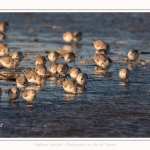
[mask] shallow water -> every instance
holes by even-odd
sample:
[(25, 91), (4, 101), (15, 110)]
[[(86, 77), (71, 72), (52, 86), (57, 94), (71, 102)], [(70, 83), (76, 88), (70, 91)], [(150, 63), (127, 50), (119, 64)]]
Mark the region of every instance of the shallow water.
[[(18, 50), (22, 52), (28, 59), (21, 62), (19, 67), (25, 69), (34, 65), (34, 58), (39, 54), (46, 56), (46, 51), (51, 51), (67, 49), (77, 52), (76, 65), (81, 68), (82, 71), (87, 73), (89, 77), (89, 80), (84, 91), (81, 90), (77, 95), (75, 95), (65, 93), (62, 87), (57, 81), (53, 81), (48, 78), (45, 85), (42, 87), (32, 85), (27, 88), (34, 88), (37, 92), (37, 97), (34, 102), (34, 106), (28, 106), (26, 102), (21, 97), (19, 103), (16, 101), (9, 103), (7, 94), (3, 93), (0, 105), (0, 124), (3, 123), (3, 127), (0, 128), (0, 137), (150, 137), (149, 125), (150, 121), (149, 115), (150, 113), (150, 98), (149, 93), (150, 85), (149, 81), (150, 71), (150, 67), (148, 63), (144, 66), (140, 65), (132, 65), (124, 63), (123, 59), (127, 57), (128, 50), (132, 48), (148, 52), (150, 51), (150, 40), (149, 38), (150, 30), (149, 26), (150, 22), (150, 13), (0, 13), (0, 21), (9, 21), (9, 30), (6, 32), (7, 38), (3, 43), (7, 44), (11, 52)], [(95, 53), (92, 43), (92, 39), (102, 39), (110, 44), (111, 50), (109, 57), (115, 62), (105, 75), (95, 71), (95, 64), (92, 60)], [(69, 46), (64, 43), (62, 39), (62, 35), (66, 30), (73, 31), (83, 31), (83, 40), (77, 45), (73, 43)], [(130, 84), (122, 85), (118, 75), (118, 70), (123, 67), (127, 67), (131, 70), (130, 79)], [(9, 82), (1, 80), (0, 85), (3, 89), (7, 89), (16, 84), (12, 81)], [(149, 55), (145, 54), (139, 56), (141, 60), (149, 60)], [(31, 38), (37, 38), (38, 42), (31, 42)], [(47, 62), (46, 66), (48, 67), (51, 62)], [(32, 28), (35, 32), (29, 32)], [(118, 53), (123, 54), (119, 57)], [(69, 64), (69, 66), (73, 66), (73, 64)], [(63, 62), (63, 59), (58, 60)], [(81, 64), (81, 61), (86, 63)]]

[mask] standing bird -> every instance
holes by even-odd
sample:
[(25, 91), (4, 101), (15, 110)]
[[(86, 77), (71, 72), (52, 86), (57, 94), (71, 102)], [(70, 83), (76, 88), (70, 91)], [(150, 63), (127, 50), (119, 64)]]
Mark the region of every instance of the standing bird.
[(25, 88), (27, 86), (28, 82), (27, 78), (23, 75), (25, 74), (19, 74), (16, 78), (16, 83), (18, 88)]
[(1, 43), (0, 44), (0, 56), (8, 56), (10, 51), (9, 50), (7, 46)]
[(72, 52), (68, 52), (64, 55), (64, 59), (66, 63), (69, 63), (74, 62), (74, 63), (76, 66), (75, 61), (75, 54)]
[(8, 26), (9, 26), (8, 22), (0, 22), (0, 31), (4, 32), (5, 31), (6, 31)]
[(105, 50), (106, 52), (106, 54), (110, 53), (110, 46), (102, 40), (95, 40), (93, 39), (92, 41), (93, 45), (96, 50)]
[(31, 89), (27, 89), (29, 90), (25, 90), (25, 91), (21, 93), (21, 95), (25, 101), (26, 100), (29, 104), (36, 98), (36, 94), (35, 90)]
[(16, 70), (19, 64), (22, 60), (24, 57), (22, 53), (23, 52), (18, 51), (14, 51), (12, 54), (11, 58), (12, 56), (12, 58), (16, 63)]
[(139, 55), (138, 50), (132, 49), (129, 50), (127, 55), (128, 55), (129, 60), (134, 61), (138, 61)]
[(18, 63), (13, 59), (11, 58), (13, 57), (2, 57), (1, 59), (0, 57), (0, 62), (2, 65), (4, 67), (9, 69), (14, 68), (15, 68), (15, 70), (18, 65)]
[(69, 73), (71, 78), (76, 79), (77, 75), (82, 72), (80, 68), (76, 67), (74, 67), (70, 69)]
[(63, 82), (63, 88), (66, 92), (76, 94), (77, 92), (77, 91), (74, 81), (70, 80), (66, 80), (64, 81)]
[(59, 53), (55, 51), (51, 51), (50, 53), (49, 51), (48, 57), (49, 61), (53, 62), (52, 63), (57, 61), (59, 58)]
[(18, 51), (14, 51), (12, 54), (12, 56), (11, 56), (13, 60), (14, 60), (19, 63), (20, 62), (21, 62), (24, 57), (22, 53), (23, 52)]
[(113, 61), (106, 55), (100, 53), (96, 53), (94, 57), (94, 60), (97, 66), (98, 65), (101, 69), (105, 70), (108, 70), (111, 65), (112, 65)]
[(39, 85), (39, 84), (43, 84), (44, 80), (43, 82), (43, 78), (42, 78), (35, 72), (35, 68), (34, 67), (31, 71), (27, 72), (24, 71), (24, 74), (28, 81), (28, 82), (33, 83)]
[(76, 82), (80, 85), (84, 87), (85, 87), (85, 85), (88, 81), (88, 75), (85, 73), (79, 73), (76, 78)]
[(20, 91), (17, 87), (14, 87), (10, 88), (7, 92), (7, 93), (9, 97), (10, 102), (12, 100), (16, 100), (17, 98), (19, 102)]
[(48, 69), (49, 72), (54, 76), (57, 72), (57, 63), (54, 63), (50, 64), (50, 65)]
[(76, 32), (73, 32), (73, 41), (77, 43), (82, 40), (82, 32), (78, 31), (74, 31)]
[(46, 63), (46, 58), (44, 56), (38, 55), (35, 59), (34, 63), (35, 61), (35, 65), (39, 65), (37, 64), (41, 65), (45, 65)]
[(68, 31), (62, 34), (64, 35), (62, 36), (63, 40), (67, 43), (71, 43), (73, 41), (73, 37), (74, 37), (72, 32)]
[(129, 82), (129, 78), (128, 80), (130, 74), (130, 70), (126, 68), (123, 68), (119, 70), (119, 77), (122, 79), (127, 79), (127, 82)]
[(57, 74), (58, 72), (59, 76), (64, 75), (66, 75), (67, 71), (68, 73), (69, 67), (66, 63), (59, 63), (57, 66)]
[(45, 66), (41, 64), (38, 64), (37, 66), (36, 64), (35, 71), (39, 76), (45, 77), (46, 75), (46, 70), (47, 70)]

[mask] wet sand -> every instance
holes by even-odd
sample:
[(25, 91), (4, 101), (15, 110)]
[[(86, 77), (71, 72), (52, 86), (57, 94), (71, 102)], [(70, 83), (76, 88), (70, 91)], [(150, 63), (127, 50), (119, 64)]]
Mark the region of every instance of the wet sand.
[[(140, 50), (142, 52), (150, 52), (149, 26), (150, 22), (150, 13), (0, 13), (0, 21), (9, 21), (9, 30), (6, 32), (7, 38), (3, 43), (7, 44), (11, 53), (15, 50), (19, 50), (25, 55), (27, 59), (22, 61), (19, 66), (21, 70), (34, 66), (34, 59), (38, 54), (46, 56), (46, 51), (66, 50), (77, 52), (76, 64), (84, 72), (88, 74), (89, 80), (85, 90), (79, 89), (79, 93), (75, 95), (65, 93), (61, 84), (57, 81), (48, 78), (45, 85), (42, 87), (32, 85), (27, 88), (34, 88), (37, 92), (37, 97), (34, 102), (34, 106), (28, 106), (26, 102), (21, 97), (19, 103), (16, 101), (9, 103), (7, 94), (3, 93), (0, 105), (0, 124), (3, 123), (3, 125), (0, 129), (0, 137), (67, 137), (150, 137), (149, 124), (150, 120), (149, 116), (150, 110), (150, 94), (149, 96), (150, 86), (149, 80), (150, 74), (150, 68), (149, 64), (150, 54), (141, 54), (139, 58), (142, 62), (137, 64), (135, 63), (131, 64), (124, 61), (127, 57), (128, 50), (132, 48)], [(97, 70), (93, 58), (95, 50), (92, 44), (92, 39), (102, 39), (110, 45), (111, 51), (109, 57), (115, 62), (105, 75)], [(66, 31), (83, 31), (83, 40), (78, 44), (73, 43), (70, 45), (65, 44), (62, 38), (62, 34)], [(131, 71), (130, 78), (130, 84), (123, 84), (118, 75), (118, 70), (123, 67), (127, 67)], [(14, 81), (9, 81), (0, 80), (0, 88), (7, 89), (12, 86), (16, 85)], [(51, 64), (47, 61), (46, 65), (47, 67)], [(63, 61), (63, 58), (58, 61)], [(72, 66), (75, 64), (68, 64)]]

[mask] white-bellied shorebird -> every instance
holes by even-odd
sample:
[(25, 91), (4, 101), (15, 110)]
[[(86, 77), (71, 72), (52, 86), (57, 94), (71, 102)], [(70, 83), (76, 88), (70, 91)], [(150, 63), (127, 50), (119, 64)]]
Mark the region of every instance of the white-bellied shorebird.
[(69, 31), (66, 32), (62, 34), (64, 35), (62, 36), (63, 40), (67, 43), (69, 43), (73, 41), (73, 33)]
[(7, 22), (0, 22), (0, 31), (4, 32), (5, 31), (6, 31), (9, 25), (9, 23)]
[(78, 74), (76, 78), (76, 82), (80, 85), (84, 87), (85, 87), (85, 83), (86, 85), (88, 81), (88, 75), (86, 73), (82, 73), (82, 72)]
[(78, 31), (74, 31), (76, 32), (73, 32), (73, 41), (77, 43), (82, 40), (82, 32)]
[(77, 75), (82, 72), (80, 68), (76, 67), (74, 67), (70, 69), (69, 72), (71, 78), (76, 79)]
[(75, 54), (72, 52), (68, 52), (64, 55), (64, 59), (66, 63), (69, 63), (74, 62), (74, 63), (76, 66), (75, 61)]
[(46, 76), (46, 72), (47, 70), (46, 66), (42, 65), (43, 64), (39, 64), (35, 66), (35, 72), (40, 76), (45, 77)]
[(108, 70), (110, 66), (111, 66), (113, 62), (107, 55), (99, 53), (96, 53), (94, 57), (94, 62), (95, 60), (96, 65), (100, 67), (100, 69), (107, 70)]
[(14, 100), (18, 99), (19, 101), (20, 91), (17, 87), (13, 87), (7, 90), (9, 91), (5, 92), (8, 94), (10, 102), (12, 100)]
[(29, 103), (30, 103), (36, 98), (36, 94), (35, 90), (31, 89), (27, 89), (29, 90), (25, 90), (25, 91), (21, 93), (22, 98), (28, 102)]
[(59, 75), (60, 77), (61, 75), (65, 76), (69, 69), (69, 66), (65, 63), (59, 63), (57, 66), (57, 72)]
[(8, 56), (10, 51), (9, 49), (5, 44), (1, 43), (0, 44), (0, 54), (1, 58), (3, 56)]
[(18, 74), (16, 78), (16, 83), (18, 88), (25, 88), (27, 86), (28, 82), (27, 78), (23, 75), (25, 74)]
[(63, 88), (66, 92), (76, 94), (77, 92), (77, 91), (74, 81), (70, 80), (66, 80), (64, 81), (63, 82)]
[(95, 40), (93, 39), (92, 41), (93, 45), (96, 50), (105, 50), (106, 52), (106, 54), (110, 53), (110, 46), (102, 40)]
[(14, 68), (16, 69), (17, 65), (18, 67), (18, 62), (17, 62), (13, 59), (11, 58), (13, 57), (2, 57), (1, 59), (0, 57), (0, 62), (2, 65), (4, 67), (9, 69)]
[(34, 61), (36, 66), (37, 65), (45, 65), (46, 63), (46, 58), (44, 56), (39, 55), (37, 56), (36, 57)]
[(129, 60), (134, 61), (138, 61), (139, 55), (138, 50), (132, 49), (130, 49), (127, 54), (127, 55), (129, 59)]
[(18, 51), (14, 51), (11, 56), (13, 60), (15, 60), (17, 62), (21, 62), (24, 57), (22, 53), (23, 52)]
[(35, 71), (35, 68), (32, 68), (32, 70), (27, 72), (25, 70), (24, 73), (25, 77), (27, 78), (28, 82), (36, 84), (43, 84), (44, 83), (44, 79), (38, 75)]
[(50, 53), (49, 51), (48, 57), (49, 61), (53, 62), (52, 63), (57, 61), (59, 58), (59, 53), (55, 51), (51, 51)]
[(51, 63), (48, 69), (48, 70), (53, 76), (56, 75), (57, 71), (57, 63), (52, 63), (52, 65)]
[(129, 80), (130, 70), (127, 68), (123, 68), (119, 70), (119, 77), (122, 79), (127, 79), (127, 82), (129, 82)]

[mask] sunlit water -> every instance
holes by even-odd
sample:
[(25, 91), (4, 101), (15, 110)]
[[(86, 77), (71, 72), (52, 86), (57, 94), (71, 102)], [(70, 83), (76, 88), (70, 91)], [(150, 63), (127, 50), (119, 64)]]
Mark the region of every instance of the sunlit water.
[[(149, 137), (150, 133), (149, 129), (150, 99), (149, 93), (150, 87), (150, 70), (148, 62), (145, 66), (139, 65), (131, 66), (130, 64), (124, 63), (123, 59), (127, 58), (127, 51), (132, 48), (148, 52), (150, 51), (150, 41), (149, 37), (150, 31), (150, 13), (0, 13), (0, 21), (9, 21), (9, 30), (6, 32), (7, 38), (3, 43), (7, 44), (11, 52), (18, 50), (22, 52), (28, 60), (25, 60), (20, 63), (19, 67), (25, 69), (34, 66), (34, 59), (38, 54), (46, 56), (47, 55), (46, 51), (64, 50), (74, 51), (78, 53), (76, 60), (76, 65), (81, 68), (82, 71), (88, 74), (89, 80), (85, 90), (78, 88), (78, 94), (76, 95), (69, 94), (64, 91), (61, 84), (57, 81), (47, 78), (46, 83), (43, 87), (32, 85), (26, 88), (34, 88), (37, 92), (37, 97), (35, 100), (33, 105), (27, 105), (27, 102), (20, 97), (19, 103), (16, 101), (9, 103), (7, 94), (3, 93), (0, 105), (0, 123), (3, 123), (3, 127), (0, 130), (0, 137)], [(111, 50), (109, 57), (115, 62), (105, 75), (95, 70), (93, 58), (95, 51), (92, 43), (92, 39), (102, 39), (110, 44)], [(83, 32), (83, 40), (78, 44), (66, 45), (62, 39), (62, 34), (66, 31), (79, 31)], [(122, 82), (118, 76), (118, 70), (123, 67), (127, 67), (131, 70), (130, 79), (130, 84), (121, 84)], [(6, 89), (16, 85), (13, 81), (8, 82), (1, 79), (0, 83), (1, 89)], [(148, 54), (140, 55), (140, 59), (146, 61), (150, 59)], [(46, 65), (48, 68), (51, 63), (47, 61)], [(32, 42), (32, 38), (38, 39), (38, 41)], [(64, 60), (60, 58), (59, 62), (63, 62)], [(69, 66), (73, 66), (73, 64), (69, 64)]]

